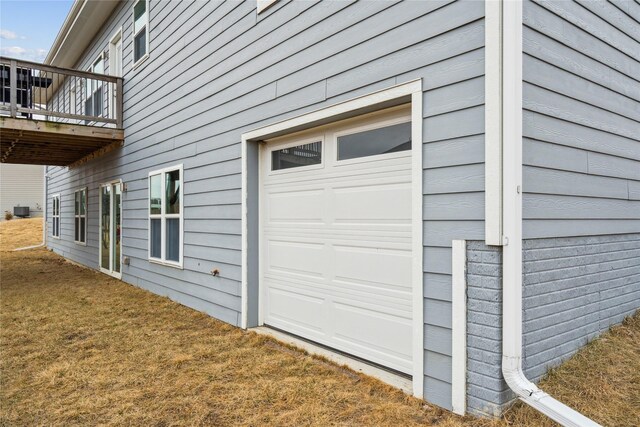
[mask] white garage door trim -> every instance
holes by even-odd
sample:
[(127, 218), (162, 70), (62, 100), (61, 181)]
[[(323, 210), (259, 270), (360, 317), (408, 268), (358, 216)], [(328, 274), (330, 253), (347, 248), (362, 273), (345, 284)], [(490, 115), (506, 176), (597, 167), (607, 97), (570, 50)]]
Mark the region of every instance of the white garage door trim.
[(417, 397), (423, 397), (424, 371), (423, 253), (422, 188), (422, 87), (421, 80), (415, 80), (343, 102), (255, 130), (242, 135), (242, 274), (241, 297), (241, 326), (246, 329), (248, 322), (249, 298), (249, 231), (250, 223), (248, 211), (249, 199), (256, 200), (259, 194), (250, 194), (248, 190), (250, 176), (256, 178), (258, 170), (249, 170), (248, 144), (293, 132), (311, 128), (331, 122), (359, 115), (409, 101), (411, 102), (411, 134), (413, 143), (411, 152), (412, 176), (412, 277), (413, 329), (412, 333), (413, 363), (413, 394)]

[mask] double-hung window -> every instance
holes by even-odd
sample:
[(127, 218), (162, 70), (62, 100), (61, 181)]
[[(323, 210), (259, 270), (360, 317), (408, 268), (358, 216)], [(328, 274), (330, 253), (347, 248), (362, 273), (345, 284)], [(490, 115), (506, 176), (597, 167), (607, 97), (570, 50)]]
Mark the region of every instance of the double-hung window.
[(81, 244), (86, 244), (87, 230), (87, 189), (83, 188), (74, 192), (74, 242)]
[(182, 188), (183, 174), (182, 164), (180, 165), (149, 173), (149, 260), (175, 266), (182, 267), (183, 225)]
[[(103, 115), (104, 102), (103, 101), (103, 85), (102, 80), (86, 79), (85, 84), (85, 115), (99, 117)], [(104, 65), (102, 53), (87, 70), (87, 71), (100, 74), (104, 74)]]
[(52, 236), (56, 238), (60, 238), (60, 195), (53, 195), (51, 199), (52, 207)]
[(149, 36), (148, 32), (149, 23), (148, 0), (139, 0), (134, 4), (133, 11), (133, 67), (147, 57), (149, 46)]

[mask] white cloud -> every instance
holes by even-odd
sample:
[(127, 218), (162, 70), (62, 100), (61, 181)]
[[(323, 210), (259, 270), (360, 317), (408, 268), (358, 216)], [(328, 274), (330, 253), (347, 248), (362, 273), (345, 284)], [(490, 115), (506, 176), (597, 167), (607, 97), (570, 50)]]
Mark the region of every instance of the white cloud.
[(37, 48), (33, 49), (29, 49), (18, 46), (2, 46), (0, 49), (0, 55), (5, 56), (36, 62), (43, 62), (46, 57), (47, 53), (47, 49)]
[[(15, 32), (8, 30), (4, 29), (0, 29), (0, 38), (2, 39), (13, 40), (18, 38), (18, 36)], [(20, 37), (23, 38), (25, 37)]]
[(27, 52), (27, 50), (21, 47), (17, 46), (13, 46), (5, 47), (4, 46), (0, 48), (0, 50), (3, 55), (8, 55), (6, 56), (15, 55), (21, 55)]

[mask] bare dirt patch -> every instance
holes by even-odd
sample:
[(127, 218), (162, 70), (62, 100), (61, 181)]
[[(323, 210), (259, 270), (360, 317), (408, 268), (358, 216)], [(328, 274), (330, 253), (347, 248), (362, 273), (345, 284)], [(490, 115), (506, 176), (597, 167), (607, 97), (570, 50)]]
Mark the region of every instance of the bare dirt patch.
[[(502, 420), (493, 421), (462, 418), (407, 395), (376, 380), (284, 346), (267, 337), (241, 330), (168, 300), (89, 269), (76, 266), (43, 248), (13, 253), (6, 249), (38, 243), (38, 229), (29, 232), (21, 229), (26, 223), (12, 221), (0, 224), (0, 304), (0, 425), (140, 425), (161, 426), (184, 425), (361, 425), (403, 426), (418, 425), (459, 426), (552, 425), (541, 416), (519, 405)], [(635, 425), (632, 395), (638, 396), (638, 348), (640, 324), (637, 318), (592, 344), (566, 365), (553, 372), (543, 387), (606, 425)]]

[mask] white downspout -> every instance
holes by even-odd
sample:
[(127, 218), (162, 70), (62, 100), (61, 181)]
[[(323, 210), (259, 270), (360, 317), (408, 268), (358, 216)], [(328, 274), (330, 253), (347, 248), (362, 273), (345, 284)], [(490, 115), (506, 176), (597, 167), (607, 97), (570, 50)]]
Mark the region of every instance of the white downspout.
[(43, 203), (42, 207), (43, 213), (43, 229), (42, 246), (46, 246), (47, 226), (47, 195), (48, 187), (47, 189), (48, 179), (48, 166), (43, 166)]
[(503, 265), (503, 343), (502, 372), (506, 382), (519, 398), (537, 410), (564, 426), (588, 427), (600, 425), (553, 398), (539, 388), (525, 377), (522, 366), (523, 360), (522, 329), (523, 322), (522, 309), (522, 132), (522, 1), (503, 1), (502, 6), (502, 53), (503, 57), (502, 98), (502, 187)]

